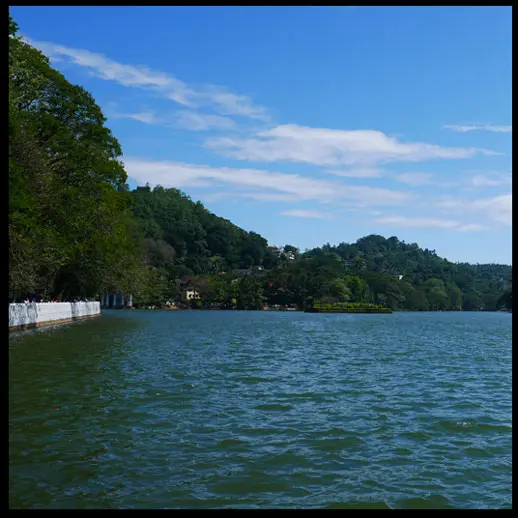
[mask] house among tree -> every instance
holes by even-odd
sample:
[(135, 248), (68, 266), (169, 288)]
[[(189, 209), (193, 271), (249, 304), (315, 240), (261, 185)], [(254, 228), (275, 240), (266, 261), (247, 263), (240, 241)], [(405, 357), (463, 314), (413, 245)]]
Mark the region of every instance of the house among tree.
[(192, 289), (188, 289), (185, 291), (184, 298), (187, 301), (195, 300), (199, 300), (200, 299), (200, 295), (196, 290)]
[(283, 249), (281, 247), (273, 246), (268, 246), (268, 249), (278, 256), (282, 253)]

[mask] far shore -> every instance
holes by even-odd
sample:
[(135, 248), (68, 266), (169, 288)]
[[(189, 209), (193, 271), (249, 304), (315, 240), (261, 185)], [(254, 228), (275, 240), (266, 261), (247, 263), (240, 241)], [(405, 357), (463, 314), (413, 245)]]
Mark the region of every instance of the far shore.
[(419, 310), (397, 309), (389, 311), (349, 311), (343, 310), (337, 311), (335, 310), (307, 311), (297, 308), (270, 308), (248, 309), (226, 308), (198, 308), (182, 307), (150, 306), (148, 307), (140, 307), (100, 308), (103, 310), (117, 310), (148, 311), (158, 310), (167, 311), (271, 311), (294, 312), (317, 313), (332, 313), (365, 314), (373, 314), (377, 313), (381, 314), (398, 313), (437, 313), (441, 312), (448, 313), (466, 313), (477, 312), (508, 313), (512, 314), (512, 310), (428, 310)]

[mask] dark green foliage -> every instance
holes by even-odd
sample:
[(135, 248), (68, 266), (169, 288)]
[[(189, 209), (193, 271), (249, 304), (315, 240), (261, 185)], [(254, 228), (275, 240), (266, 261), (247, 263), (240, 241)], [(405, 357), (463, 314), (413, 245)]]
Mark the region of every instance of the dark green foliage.
[[(261, 272), (253, 269), (253, 265), (261, 261), (252, 260), (253, 248), (257, 247), (256, 258), (267, 257), (266, 241), (255, 234), (249, 234), (205, 211), (203, 207), (176, 190), (159, 188), (145, 191), (147, 199), (146, 219), (140, 219), (142, 226), (158, 227), (160, 236), (173, 236), (173, 230), (164, 229), (149, 207), (156, 203), (153, 198), (165, 200), (162, 206), (170, 204), (170, 221), (178, 216), (178, 206), (182, 204), (182, 215), (191, 214), (190, 228), (198, 228), (198, 233), (180, 235), (184, 244), (183, 255), (175, 257), (175, 265), (169, 272), (172, 278), (181, 277), (178, 268), (188, 265), (196, 280), (210, 277), (209, 285), (217, 286), (215, 293), (198, 286), (203, 306), (245, 309), (258, 309), (264, 305), (295, 305), (302, 308), (318, 303), (326, 304), (355, 303), (380, 305), (395, 310), (425, 311), (480, 310), (495, 310), (506, 303), (499, 300), (511, 276), (512, 267), (503, 265), (479, 265), (455, 264), (438, 257), (434, 251), (421, 250), (416, 244), (408, 245), (394, 238), (386, 239), (380, 236), (367, 236), (350, 245), (343, 243), (335, 247), (328, 244), (308, 251), (288, 261), (286, 253), (280, 255), (267, 270)], [(220, 239), (202, 250), (194, 246), (193, 239), (208, 243), (207, 221), (212, 221), (212, 229)], [(247, 266), (252, 269), (244, 270), (252, 275), (243, 277), (243, 272), (236, 269)], [(284, 252), (295, 252), (293, 246)], [(458, 278), (463, 288), (455, 283)]]
[(244, 231), (230, 222), (207, 211), (201, 203), (195, 203), (187, 196), (177, 189), (168, 189), (158, 186), (152, 190), (147, 187), (139, 187), (131, 192), (134, 202), (134, 214), (146, 238), (167, 243), (174, 251), (177, 265), (183, 265), (196, 274), (236, 269), (262, 265), (267, 252), (267, 241), (258, 234)]
[[(158, 186), (152, 189), (147, 186), (137, 188), (132, 192), (134, 217), (144, 238), (143, 245), (146, 262), (160, 273), (167, 285), (176, 288), (163, 291), (162, 304), (168, 300), (178, 300), (180, 296), (175, 281), (188, 278), (189, 287), (199, 292), (202, 297), (201, 307), (212, 307), (219, 304), (226, 308), (237, 307), (245, 309), (255, 309), (261, 307), (263, 302), (262, 287), (251, 287), (250, 281), (245, 278), (236, 286), (230, 284), (231, 278), (224, 276), (233, 271), (261, 266), (266, 262), (270, 268), (278, 263), (267, 247), (267, 241), (257, 233), (244, 231), (230, 222), (211, 213), (200, 202), (195, 203), (186, 195), (177, 189)], [(150, 295), (148, 291), (135, 297), (136, 303), (151, 304)]]
[(10, 17), (9, 24), (9, 276), (10, 300), (22, 297), (30, 293), (40, 296), (93, 297), (105, 290), (129, 289), (133, 271), (138, 263), (137, 230), (130, 212), (131, 197), (124, 189), (126, 175), (120, 158), (122, 153), (118, 142), (104, 125), (105, 117), (88, 92), (69, 83), (62, 74), (50, 67), (48, 59), (40, 52), (16, 37), (17, 26)]
[(509, 311), (512, 311), (512, 286), (510, 289), (503, 294), (497, 302), (497, 309), (504, 308)]
[(309, 306), (305, 309), (306, 312), (345, 313), (392, 313), (391, 309), (378, 304), (356, 303), (342, 303), (328, 304), (316, 303)]
[[(354, 244), (341, 243), (337, 246), (326, 245), (308, 252), (308, 257), (318, 257), (324, 254), (337, 255), (341, 258), (347, 277), (357, 277), (365, 281), (369, 291), (363, 295), (363, 300), (375, 303), (386, 304), (393, 309), (418, 310), (497, 310), (499, 305), (499, 299), (511, 281), (512, 267), (507, 265), (488, 264), (484, 265), (472, 265), (465, 263), (452, 263), (436, 255), (435, 251), (423, 250), (416, 244), (407, 244), (394, 237), (387, 239), (381, 236), (371, 235), (360, 239)], [(354, 294), (357, 281), (352, 281), (351, 287)]]

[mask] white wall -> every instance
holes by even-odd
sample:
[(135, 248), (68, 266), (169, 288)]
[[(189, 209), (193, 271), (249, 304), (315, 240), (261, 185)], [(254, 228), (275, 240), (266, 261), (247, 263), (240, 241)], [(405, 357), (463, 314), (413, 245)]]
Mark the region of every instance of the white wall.
[(78, 318), (100, 314), (100, 302), (56, 303), (16, 303), (9, 304), (9, 327), (37, 324), (41, 325), (48, 322)]

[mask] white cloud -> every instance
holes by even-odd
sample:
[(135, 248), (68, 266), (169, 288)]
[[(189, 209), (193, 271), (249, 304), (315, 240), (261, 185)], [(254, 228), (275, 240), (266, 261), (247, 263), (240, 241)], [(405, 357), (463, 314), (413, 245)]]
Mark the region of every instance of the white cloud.
[(382, 176), (382, 170), (378, 168), (353, 168), (355, 169), (341, 170), (332, 169), (326, 171), (327, 173), (342, 177), (361, 178), (373, 178)]
[(512, 132), (512, 126), (501, 125), (481, 124), (466, 124), (464, 125), (444, 125), (442, 129), (447, 129), (458, 132), (480, 131), (501, 132)]
[(222, 191), (210, 193), (203, 193), (199, 194), (199, 197), (211, 202), (218, 201), (224, 199), (228, 199), (232, 201), (235, 201), (242, 198), (246, 198), (261, 201), (286, 202), (297, 202), (301, 200), (298, 196), (286, 193), (278, 192), (245, 191), (239, 190), (235, 190), (233, 191)]
[(472, 202), (473, 209), (477, 211), (479, 210), (486, 211), (487, 216), (497, 222), (507, 226), (512, 226), (512, 193), (508, 194), (494, 197), (488, 199), (476, 200)]
[(240, 197), (244, 197), (253, 199), (261, 201), (294, 202), (298, 201), (300, 199), (298, 195), (294, 194), (275, 192), (241, 192), (235, 193), (234, 191), (233, 195), (239, 195)]
[(139, 113), (115, 113), (110, 116), (113, 118), (129, 118), (146, 124), (157, 125), (161, 124), (164, 122), (159, 118), (152, 112), (141, 112)]
[(431, 184), (431, 180), (434, 174), (428, 173), (401, 173), (394, 176), (399, 182), (414, 186), (418, 186), (427, 185)]
[(372, 222), (383, 225), (401, 228), (436, 228), (449, 229), (461, 232), (466, 232), (488, 230), (489, 226), (476, 223), (463, 223), (457, 220), (449, 219), (421, 217), (412, 217), (392, 215), (388, 216), (385, 216), (372, 220)]
[(456, 228), (457, 229), (454, 230), (463, 232), (476, 231), (487, 230), (490, 228), (486, 226), (478, 224), (467, 224)]
[(505, 226), (512, 226), (512, 194), (509, 193), (490, 198), (478, 199), (461, 199), (450, 197), (445, 197), (437, 202), (437, 206), (445, 211), (459, 213), (464, 213), (469, 212), (481, 215), (488, 221), (492, 221)]
[(306, 177), (295, 174), (288, 174), (255, 169), (244, 169), (221, 167), (213, 167), (165, 161), (150, 161), (134, 159), (126, 159), (125, 164), (129, 176), (140, 184), (148, 182), (153, 185), (173, 186), (179, 188), (195, 186), (201, 181), (213, 184), (229, 184), (235, 187), (258, 190), (254, 195), (265, 199), (273, 194), (291, 197), (291, 201), (313, 200), (323, 203), (341, 203), (352, 200), (360, 202), (365, 205), (397, 205), (403, 203), (408, 203), (412, 196), (407, 192), (367, 186), (351, 186), (340, 183)]
[(333, 219), (332, 215), (318, 211), (312, 210), (304, 210), (290, 210), (282, 212), (279, 214), (286, 216), (306, 218), (323, 219)]
[(406, 173), (395, 174), (394, 178), (401, 183), (412, 186), (416, 187), (423, 186), (446, 187), (452, 187), (458, 185), (458, 182), (447, 181), (447, 182), (434, 180), (435, 176), (433, 173), (411, 172)]
[(261, 120), (269, 120), (266, 108), (253, 104), (251, 100), (246, 96), (241, 95), (237, 95), (221, 87), (209, 85), (204, 92), (200, 92), (200, 96), (205, 96), (217, 107), (219, 112), (226, 115), (239, 115)]
[(193, 131), (200, 131), (212, 129), (224, 129), (229, 130), (233, 129), (236, 125), (235, 121), (227, 117), (207, 114), (190, 111), (180, 111), (176, 113), (176, 123), (182, 128)]
[(407, 228), (414, 227), (420, 228), (421, 227), (450, 228), (454, 228), (460, 225), (459, 221), (430, 218), (426, 218), (398, 216), (385, 216), (371, 220), (375, 223), (395, 227)]
[(376, 216), (382, 215), (383, 214), (381, 211), (368, 209), (365, 205), (358, 204), (358, 205), (345, 208), (343, 210), (347, 212), (359, 212), (365, 214)]
[(234, 129), (236, 125), (235, 121), (227, 117), (196, 112), (186, 110), (184, 111), (178, 111), (170, 115), (158, 117), (154, 112), (126, 113), (115, 113), (110, 116), (114, 118), (128, 118), (136, 120), (146, 124), (180, 128), (192, 131), (199, 131), (215, 129), (224, 130), (230, 130)]
[(164, 96), (184, 106), (192, 108), (207, 106), (224, 115), (238, 115), (260, 120), (268, 120), (267, 110), (261, 106), (254, 104), (249, 97), (236, 94), (221, 86), (209, 85), (195, 86), (178, 79), (167, 73), (156, 71), (142, 65), (132, 65), (122, 64), (108, 58), (104, 55), (48, 42), (35, 41), (25, 37), (25, 41), (43, 52), (53, 60), (67, 62), (85, 68), (94, 76), (104, 80), (113, 81), (123, 86), (147, 89), (160, 92)]
[(512, 180), (512, 173), (506, 173), (490, 172), (488, 173), (474, 176), (471, 180), (473, 185), (477, 187), (487, 187), (505, 185), (511, 184)]
[(497, 154), (492, 151), (474, 148), (454, 148), (422, 143), (404, 143), (379, 131), (371, 130), (355, 130), (351, 131), (304, 127), (292, 124), (278, 126), (258, 133), (256, 138), (243, 139), (227, 137), (213, 137), (206, 140), (206, 146), (225, 155), (244, 160), (269, 162), (282, 161), (301, 162), (324, 166), (345, 165), (361, 165), (371, 167), (377, 163), (393, 161), (422, 161), (437, 158), (468, 158), (480, 154)]

